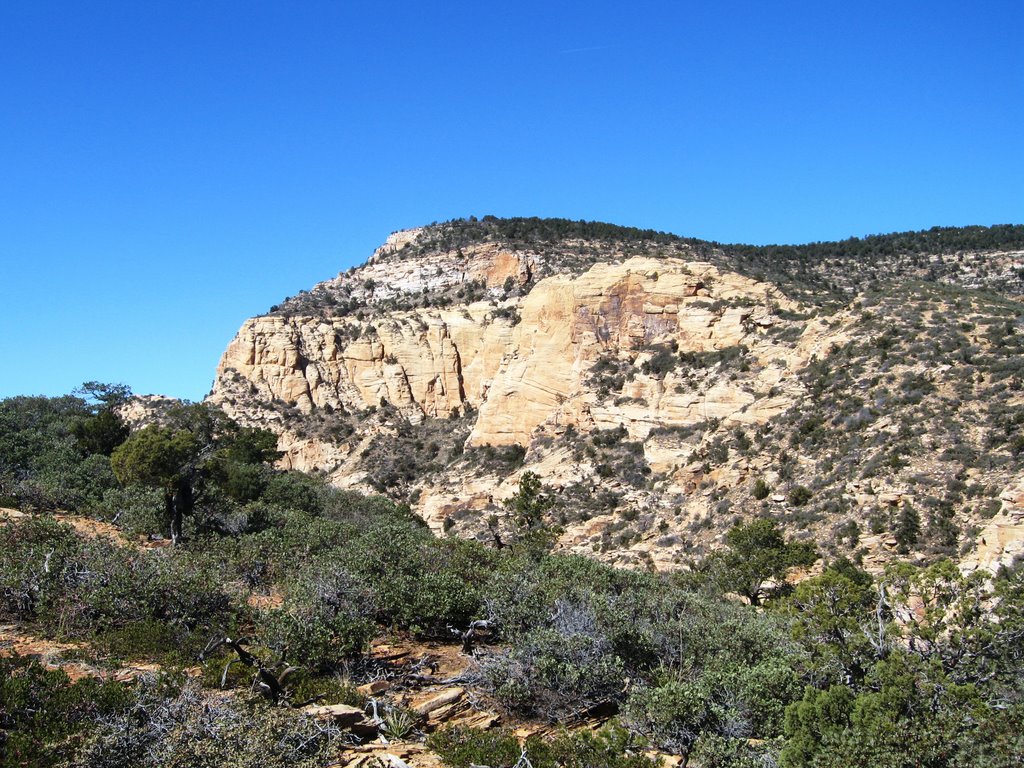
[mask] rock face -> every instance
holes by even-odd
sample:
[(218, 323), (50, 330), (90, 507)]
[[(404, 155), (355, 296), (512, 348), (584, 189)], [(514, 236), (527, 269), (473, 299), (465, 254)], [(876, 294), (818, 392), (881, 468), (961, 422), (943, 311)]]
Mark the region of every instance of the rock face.
[[(798, 533), (880, 569), (895, 551), (895, 522), (906, 507), (921, 508), (922, 536), (935, 551), (976, 550), (964, 567), (994, 569), (1022, 552), (1018, 493), (982, 521), (969, 501), (991, 488), (1020, 488), (1022, 479), (999, 422), (983, 423), (1024, 404), (1015, 375), (1014, 307), (916, 287), (826, 305), (807, 303), (816, 279), (845, 284), (864, 272), (824, 262), (793, 267), (813, 274), (794, 291), (724, 268), (721, 252), (634, 231), (630, 239), (565, 237), (527, 243), (478, 236), (468, 224), (454, 234), (442, 225), (395, 233), (363, 264), (245, 322), (221, 358), (210, 400), (242, 423), (278, 432), (282, 467), (323, 473), (338, 486), (381, 492), (408, 503), (439, 533), (487, 537), (495, 514), (505, 526), (502, 501), (515, 492), (522, 471), (534, 471), (556, 495), (562, 547), (641, 567), (679, 568), (746, 514), (772, 514)], [(919, 278), (921, 265), (985, 264), (985, 255), (921, 257), (907, 259), (910, 277)], [(1007, 275), (1024, 262), (1024, 255), (1012, 251), (990, 259)], [(994, 451), (987, 468), (949, 458)], [(790, 491), (804, 485), (815, 501), (792, 504)], [(947, 315), (955, 310), (963, 316), (953, 340)], [(941, 416), (952, 419), (952, 427), (923, 427)], [(771, 493), (753, 495), (755, 479)]]
[[(517, 467), (469, 467), (457, 461), (407, 490), (393, 487), (370, 456), (399, 434), (384, 413), (421, 430), (458, 418), (463, 431), (453, 433), (452, 457), (467, 451), (517, 446), (523, 449), (569, 435), (619, 430), (626, 441), (644, 441), (640, 460), (666, 479), (664, 498), (685, 493), (695, 479), (678, 468), (696, 447), (653, 434), (715, 421), (738, 425), (759, 425), (789, 408), (800, 394), (796, 368), (842, 334), (817, 324), (781, 319), (780, 312), (795, 317), (801, 308), (773, 286), (693, 259), (617, 255), (584, 269), (533, 280), (549, 266), (539, 254), (514, 253), (491, 243), (397, 259), (424, 235), (421, 229), (392, 235), (364, 267), (317, 286), (311, 295), (354, 297), (359, 310), (339, 315), (329, 311), (277, 313), (247, 320), (222, 356), (211, 399), (239, 421), (277, 430), (284, 468), (323, 472), (337, 485), (387, 492), (412, 499), (415, 510), (439, 532), (465, 519), (461, 532), (473, 535), (475, 523), (516, 489)], [(527, 466), (560, 486), (608, 486), (628, 504), (650, 503), (649, 496), (621, 484), (595, 461), (581, 460), (577, 450), (531, 451)], [(401, 298), (455, 290), (468, 285), (464, 302), (447, 306), (410, 306)], [(586, 550), (607, 531), (601, 522), (567, 530), (564, 544)], [(687, 377), (663, 364), (680, 354), (711, 360)], [(716, 376), (717, 357), (743, 352), (743, 370)], [(657, 564), (665, 555), (656, 551), (643, 556)]]
[(511, 334), (508, 324), (487, 324), (487, 305), (471, 305), (460, 311), (419, 311), (400, 313), (368, 328), (345, 321), (336, 324), (303, 317), (260, 317), (247, 321), (227, 349), (218, 368), (214, 397), (217, 401), (225, 379), (237, 374), (253, 384), (262, 396), (292, 404), (304, 412), (326, 408), (360, 409), (387, 400), (414, 418), (443, 416), (470, 403), (479, 403), (481, 389), (497, 370)]
[[(794, 309), (794, 305), (768, 286), (734, 274), (724, 275), (707, 263), (632, 258), (620, 264), (600, 264), (578, 277), (560, 276), (541, 281), (521, 305), (522, 322), (516, 325), (500, 367), (490, 383), (470, 439), (471, 444), (529, 444), (535, 429), (545, 423), (611, 427), (627, 421), (640, 433), (657, 426), (683, 426), (710, 417), (751, 419), (756, 416), (740, 416), (756, 398), (725, 386), (712, 401), (685, 393), (662, 392), (657, 384), (634, 390), (634, 401), (643, 405), (602, 407), (587, 385), (592, 364), (604, 355), (639, 354), (660, 343), (699, 353), (757, 342), (758, 331), (775, 324), (774, 308)], [(740, 298), (746, 305), (713, 310), (714, 302), (729, 302)]]
[[(758, 423), (777, 411), (781, 404), (756, 395), (779, 384), (779, 371), (768, 368), (752, 390), (720, 381), (708, 391), (666, 391), (664, 379), (643, 377), (634, 381), (625, 400), (604, 403), (588, 384), (595, 361), (647, 355), (662, 344), (700, 354), (749, 344), (756, 358), (766, 362), (792, 351), (767, 340), (764, 332), (778, 322), (776, 310), (794, 311), (798, 307), (769, 285), (719, 270), (710, 264), (634, 257), (617, 264), (599, 264), (579, 276), (559, 275), (540, 281), (525, 298), (496, 303), (482, 301), (450, 309), (419, 309), (394, 313), (375, 321), (269, 316), (247, 320), (221, 359), (211, 400), (245, 421), (250, 400), (281, 402), (307, 414), (322, 409), (357, 412), (384, 402), (396, 407), (413, 424), (467, 410), (478, 412), (467, 445), (528, 445), (541, 425), (607, 428), (623, 424), (643, 438), (656, 426), (685, 426), (711, 417)], [(333, 471), (341, 456), (312, 441), (288, 446), (290, 468)], [(506, 315), (518, 313), (521, 321), (513, 324)], [(488, 269), (505, 258), (498, 252)], [(239, 401), (239, 390), (252, 393)]]
[(1024, 556), (1024, 478), (1020, 478), (1016, 484), (1006, 489), (1000, 494), (1001, 508), (998, 514), (991, 518), (978, 535), (976, 549), (960, 562), (961, 569), (966, 572), (980, 569), (992, 573), (996, 572), (1001, 568), (1009, 568)]

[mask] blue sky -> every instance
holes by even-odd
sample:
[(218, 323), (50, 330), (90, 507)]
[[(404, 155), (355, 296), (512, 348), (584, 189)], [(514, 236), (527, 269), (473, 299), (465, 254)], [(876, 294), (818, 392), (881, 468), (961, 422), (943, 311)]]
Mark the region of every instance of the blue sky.
[(801, 242), (942, 225), (1024, 223), (1024, 2), (599, 2), (575, 3), (135, 2), (3, 0), (0, 17), (0, 394), (62, 394), (87, 379), (128, 383), (134, 390), (199, 399), (208, 391), (219, 355), (244, 319), (362, 260), (393, 230), (471, 214), (561, 216), (619, 223), (732, 242)]

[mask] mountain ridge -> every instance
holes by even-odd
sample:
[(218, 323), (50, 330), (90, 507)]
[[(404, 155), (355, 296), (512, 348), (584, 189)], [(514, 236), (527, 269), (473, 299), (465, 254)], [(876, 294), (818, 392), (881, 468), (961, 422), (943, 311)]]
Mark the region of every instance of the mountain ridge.
[[(365, 264), (321, 283), (244, 324), (219, 365), (211, 399), (242, 423), (270, 428), (280, 434), (285, 467), (323, 471), (338, 485), (386, 493), (410, 504), (438, 532), (486, 538), (524, 470), (538, 472), (559, 499), (551, 519), (563, 528), (562, 547), (641, 567), (681, 568), (717, 542), (727, 525), (751, 515), (772, 514), (797, 535), (828, 541), (839, 553), (882, 562), (897, 549), (898, 518), (921, 517), (920, 554), (976, 551), (986, 524), (1005, 511), (1005, 526), (1016, 526), (1019, 460), (1013, 446), (1019, 402), (1016, 356), (1024, 255), (1024, 226), (945, 228), (804, 246), (722, 246), (655, 232), (565, 219), (462, 220), (393, 233)], [(937, 416), (950, 416), (973, 458), (954, 465), (931, 460), (951, 447)], [(841, 361), (857, 380), (845, 381), (821, 361)], [(974, 508), (981, 494), (1000, 510), (988, 519)], [(916, 453), (924, 482), (911, 481), (906, 456)], [(994, 468), (973, 466), (987, 450), (999, 458)], [(930, 424), (925, 434), (915, 434), (912, 414)], [(920, 378), (932, 387), (913, 404)], [(760, 499), (753, 491), (758, 481), (771, 491)], [(801, 413), (809, 405), (821, 412), (810, 420)], [(848, 442), (825, 447), (836, 434)], [(968, 367), (973, 389), (963, 389)], [(932, 489), (952, 485), (952, 496)]]
[[(899, 258), (895, 268), (896, 277), (930, 277), (981, 288), (987, 287), (1018, 296), (1024, 294), (1024, 283), (1019, 273), (974, 275), (971, 263), (952, 266), (951, 260), (921, 263), (920, 255), (963, 257), (970, 254), (1024, 251), (1024, 225), (1003, 224), (990, 226), (938, 227), (922, 230), (853, 237), (838, 241), (819, 241), (794, 245), (764, 245), (728, 244), (606, 223), (558, 219), (485, 217), (481, 219), (461, 219), (393, 232), (365, 263), (347, 272), (388, 260), (393, 261), (434, 252), (456, 252), (465, 247), (487, 243), (526, 253), (539, 249), (548, 251), (562, 243), (577, 248), (576, 259), (568, 259), (563, 247), (560, 260), (549, 274), (563, 270), (575, 273), (592, 264), (602, 244), (627, 244), (646, 255), (686, 254), (710, 261), (720, 268), (763, 279), (795, 283), (798, 289), (807, 290), (802, 282), (813, 278), (814, 260), (829, 260), (822, 267), (831, 269), (835, 278), (861, 260), (873, 267), (882, 258)], [(289, 310), (288, 302), (294, 302), (297, 309), (308, 302), (313, 289), (276, 305), (270, 313)], [(824, 292), (819, 298), (833, 298), (835, 288), (819, 277), (811, 287)], [(335, 282), (329, 279), (316, 285), (327, 286)]]

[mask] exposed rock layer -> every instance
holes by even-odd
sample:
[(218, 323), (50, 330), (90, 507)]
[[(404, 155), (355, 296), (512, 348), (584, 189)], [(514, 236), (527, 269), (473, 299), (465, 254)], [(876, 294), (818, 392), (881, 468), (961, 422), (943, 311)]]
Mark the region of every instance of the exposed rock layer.
[[(588, 385), (588, 373), (598, 358), (643, 355), (661, 343), (698, 353), (746, 344), (765, 363), (793, 352), (769, 341), (763, 332), (778, 322), (775, 311), (798, 308), (770, 286), (699, 263), (634, 257), (619, 264), (600, 264), (578, 277), (560, 276), (544, 279), (518, 305), (521, 323), (494, 316), (495, 304), (479, 302), (454, 309), (421, 309), (395, 313), (371, 325), (346, 318), (330, 321), (323, 318), (265, 316), (248, 320), (228, 347), (219, 365), (212, 399), (243, 420), (247, 414), (233, 396), (242, 385), (264, 401), (280, 401), (305, 413), (324, 408), (358, 411), (387, 401), (416, 423), (426, 417), (441, 417), (469, 408), (479, 412), (469, 439), (470, 445), (528, 445), (536, 429), (546, 423), (606, 427), (624, 424), (643, 438), (653, 427), (691, 424), (709, 418), (731, 418), (745, 422), (761, 421), (790, 403), (788, 398), (758, 398), (758, 390), (768, 390), (781, 380), (780, 370), (768, 367), (752, 391), (722, 381), (706, 392), (667, 391), (661, 378), (637, 379), (621, 404), (602, 403)], [(331, 470), (329, 451), (292, 448), (293, 469)]]
[[(429, 248), (437, 232), (424, 228), (395, 234), (363, 265), (288, 301), (282, 310), (246, 321), (220, 361), (211, 400), (242, 422), (279, 432), (283, 467), (325, 473), (336, 485), (381, 491), (408, 501), (436, 531), (487, 536), (484, 521), (501, 509), (524, 468), (539, 473), (564, 502), (562, 547), (644, 567), (678, 568), (697, 541), (720, 535), (730, 522), (754, 511), (786, 520), (793, 531), (831, 543), (840, 529), (859, 532), (842, 545), (872, 568), (881, 567), (897, 546), (891, 532), (875, 532), (883, 518), (891, 530), (902, 509), (936, 500), (913, 485), (961, 484), (968, 471), (942, 457), (944, 437), (914, 433), (913, 417), (896, 409), (920, 380), (930, 382), (930, 399), (914, 414), (937, 414), (966, 398), (953, 357), (936, 366), (936, 350), (946, 350), (945, 293), (914, 294), (868, 309), (859, 302), (827, 313), (791, 300), (775, 285), (721, 269), (675, 243), (669, 248), (572, 241), (526, 250), (491, 241)], [(959, 528), (982, 532), (961, 546), (978, 545), (964, 567), (993, 569), (1019, 552), (1019, 499), (1004, 492), (999, 514), (975, 528), (964, 498)], [(992, 439), (973, 425), (988, 406), (957, 410), (956, 440), (981, 447)], [(1002, 462), (998, 470), (976, 478), (976, 487), (1019, 488), (1015, 464)], [(811, 512), (791, 503), (789, 491), (805, 483), (821, 496)], [(493, 446), (526, 448), (525, 465), (491, 460)], [(892, 334), (900, 331), (906, 359), (888, 359)], [(1004, 272), (1022, 261), (1014, 251), (992, 259)], [(767, 499), (750, 497), (755, 478), (773, 488)], [(917, 452), (906, 471), (890, 445)], [(920, 335), (932, 334), (928, 358), (917, 359)], [(856, 378), (838, 383), (834, 370), (854, 369)], [(929, 306), (911, 326), (906, 308)], [(978, 328), (963, 344), (988, 344)], [(847, 447), (822, 449), (834, 437)], [(1012, 393), (1007, 408), (1022, 399)]]

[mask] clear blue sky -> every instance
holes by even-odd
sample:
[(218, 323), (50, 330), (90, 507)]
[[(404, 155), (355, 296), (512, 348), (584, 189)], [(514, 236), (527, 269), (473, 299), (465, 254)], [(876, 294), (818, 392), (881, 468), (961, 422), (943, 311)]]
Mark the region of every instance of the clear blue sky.
[(135, 390), (199, 399), (208, 391), (220, 353), (245, 318), (364, 259), (394, 229), (472, 214), (562, 216), (648, 227), (725, 242), (802, 242), (932, 226), (1024, 222), (1024, 1), (966, 2), (517, 2), (427, 3), (3, 0), (0, 12), (0, 395), (66, 392), (86, 379), (125, 382)]

